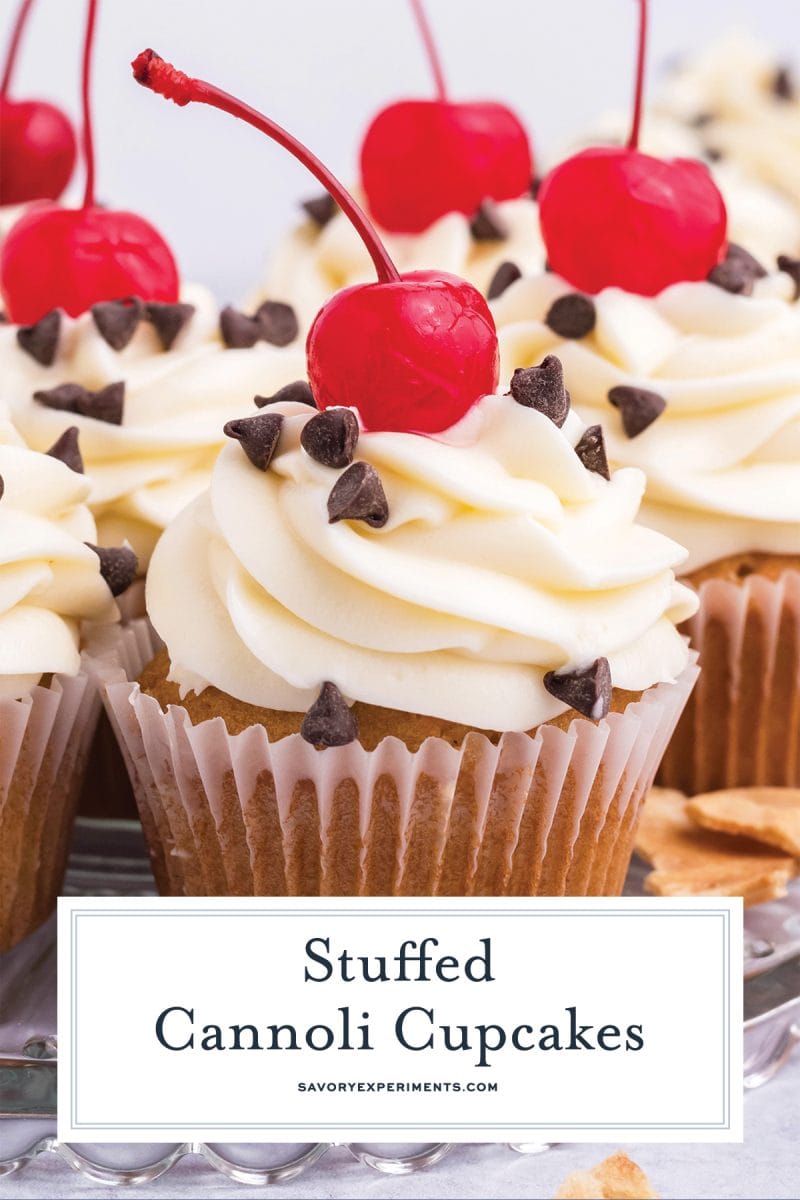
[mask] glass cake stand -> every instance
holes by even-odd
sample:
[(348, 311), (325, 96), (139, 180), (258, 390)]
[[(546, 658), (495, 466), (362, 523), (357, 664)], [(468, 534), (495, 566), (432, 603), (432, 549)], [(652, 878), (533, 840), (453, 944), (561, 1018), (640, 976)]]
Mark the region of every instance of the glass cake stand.
[[(187, 1156), (197, 1156), (206, 1166), (233, 1181), (260, 1186), (291, 1180), (317, 1164), (336, 1143), (282, 1144), (173, 1143), (79, 1145), (60, 1143), (56, 1136), (56, 964), (55, 917), (20, 945), (0, 957), (0, 1177), (18, 1172), (40, 1155), (54, 1154), (87, 1179), (104, 1184), (134, 1184), (154, 1181)], [(760, 1087), (776, 1073), (800, 1038), (800, 882), (794, 883), (787, 898), (750, 910), (745, 917), (745, 962), (744, 1087)], [(156, 894), (138, 823), (82, 818), (78, 821), (64, 891), (66, 895), (131, 896)], [(345, 1143), (346, 1150), (367, 1168), (388, 1174), (404, 1174), (429, 1167), (460, 1147), (449, 1144), (381, 1144)], [(645, 866), (634, 861), (625, 889), (627, 895), (641, 895)], [(543, 1143), (512, 1143), (508, 1150), (529, 1155), (549, 1149)]]

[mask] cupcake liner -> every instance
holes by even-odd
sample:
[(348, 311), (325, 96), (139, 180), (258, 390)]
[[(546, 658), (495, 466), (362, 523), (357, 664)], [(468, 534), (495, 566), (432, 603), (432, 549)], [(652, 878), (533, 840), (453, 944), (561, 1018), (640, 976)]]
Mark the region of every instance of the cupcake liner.
[(701, 678), (668, 749), (658, 775), (658, 783), (692, 794), (738, 786), (800, 786), (800, 572), (790, 569), (774, 580), (754, 572), (740, 583), (710, 578), (699, 586), (700, 608), (685, 628), (700, 656)]
[(23, 700), (0, 699), (0, 950), (8, 949), (37, 927), (52, 911), (64, 874), (76, 803), (100, 706), (99, 694), (84, 669), (76, 677), (54, 676), (48, 686), (38, 686)]
[(697, 676), (694, 654), (678, 682), (654, 686), (624, 710), (597, 724), (577, 718), (566, 731), (544, 725), (533, 735), (507, 732), (495, 746), (485, 735), (471, 731), (457, 750), (442, 738), (429, 738), (413, 753), (397, 738), (387, 737), (371, 752), (356, 743), (320, 753), (296, 734), (271, 744), (261, 725), (230, 736), (221, 717), (193, 726), (184, 708), (171, 705), (165, 714), (155, 699), (142, 693), (135, 679), (158, 648), (147, 622), (134, 622), (90, 647), (90, 667), (103, 687), (106, 706), (130, 772), (159, 887), (166, 894), (233, 895), (552, 895), (619, 894), (627, 870), (640, 805)]

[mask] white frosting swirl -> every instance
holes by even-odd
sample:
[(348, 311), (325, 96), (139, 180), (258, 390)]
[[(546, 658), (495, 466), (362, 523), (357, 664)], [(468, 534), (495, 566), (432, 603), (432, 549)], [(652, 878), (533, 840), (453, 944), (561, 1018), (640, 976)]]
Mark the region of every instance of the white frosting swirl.
[[(753, 551), (800, 555), (800, 304), (791, 302), (794, 286), (786, 274), (777, 274), (758, 281), (752, 296), (737, 296), (706, 282), (676, 284), (652, 299), (609, 288), (594, 297), (598, 321), (593, 332), (580, 340), (563, 341), (543, 321), (554, 298), (572, 289), (552, 274), (515, 282), (493, 306), (501, 347), (501, 376), (506, 379), (516, 367), (531, 365), (553, 350), (560, 357), (573, 404), (584, 421), (603, 424), (610, 460), (617, 466), (639, 466), (649, 480), (641, 519), (689, 548), (688, 570), (731, 554)], [(608, 403), (608, 390), (617, 385), (640, 386), (659, 393), (668, 402), (665, 411), (643, 432), (631, 439), (624, 435), (619, 412)]]
[(27, 449), (10, 425), (0, 422), (0, 475), (3, 485), (0, 501), (0, 698), (26, 697), (45, 673), (78, 674), (80, 630), (82, 620), (109, 621), (119, 616), (107, 584), (101, 577), (99, 556), (84, 543), (96, 543), (95, 523), (85, 502), (89, 491), (88, 481), (56, 459)]
[[(499, 203), (497, 209), (508, 230), (508, 236), (498, 241), (478, 241), (471, 234), (469, 219), (460, 213), (448, 213), (420, 235), (399, 235), (379, 231), (399, 271), (403, 272), (429, 268), (446, 271), (468, 280), (484, 293), (501, 262), (512, 260), (523, 271), (541, 270), (545, 257), (539, 229), (538, 208), (534, 200), (527, 197)], [(253, 305), (266, 297), (289, 301), (295, 308), (306, 330), (317, 312), (333, 293), (346, 286), (375, 280), (375, 270), (363, 243), (344, 214), (338, 211), (322, 229), (309, 220), (294, 229), (280, 242), (263, 282), (257, 289), (252, 300)]]
[(542, 685), (546, 670), (584, 667), (602, 655), (608, 658), (614, 685), (636, 691), (678, 676), (687, 662), (687, 648), (674, 626), (695, 610), (694, 595), (676, 583), (672, 569), (685, 555), (680, 547), (635, 522), (645, 479), (638, 470), (619, 471), (610, 482), (584, 468), (573, 448), (584, 428), (573, 413), (561, 431), (546, 417), (503, 396), (487, 396), (456, 427), (436, 439), (401, 433), (361, 433), (355, 456), (376, 468), (388, 497), (389, 523), (377, 530), (357, 521), (328, 522), (327, 498), (339, 473), (314, 462), (300, 446), (300, 432), (312, 413), (298, 405), (279, 406), (285, 417), (277, 454), (266, 474), (253, 468), (237, 443), (226, 446), (216, 464), (210, 489), (169, 527), (153, 554), (147, 587), (148, 610), (171, 655), (171, 676), (185, 692), (212, 684), (240, 700), (286, 711), (306, 711), (326, 679), (335, 682), (346, 698), (497, 730), (526, 730), (566, 709)]
[[(282, 349), (261, 341), (249, 349), (227, 349), (219, 336), (219, 311), (210, 293), (201, 287), (187, 287), (180, 298), (197, 309), (168, 352), (164, 351), (151, 324), (142, 320), (129, 344), (121, 352), (111, 348), (98, 331), (89, 312), (74, 320), (63, 316), (57, 355), (53, 366), (43, 367), (18, 345), (15, 326), (0, 327), (0, 410), (5, 406), (29, 446), (46, 451), (69, 424), (78, 426), (80, 448), (92, 487), (90, 502), (97, 519), (100, 544), (115, 545), (129, 539), (144, 570), (159, 534), (169, 521), (208, 484), (213, 463), (224, 440), (223, 426), (230, 418), (252, 414), (254, 394), (270, 395), (289, 382), (305, 377), (305, 356), (299, 340)], [(117, 425), (49, 408), (33, 400), (33, 394), (69, 381), (94, 391), (119, 380), (126, 382), (122, 425)]]
[(779, 65), (771, 52), (751, 36), (733, 31), (670, 75), (654, 107), (660, 112), (687, 123), (709, 118), (699, 131), (704, 143), (717, 149), (742, 167), (751, 178), (780, 189), (800, 211), (800, 91), (789, 97), (778, 96), (775, 86)]

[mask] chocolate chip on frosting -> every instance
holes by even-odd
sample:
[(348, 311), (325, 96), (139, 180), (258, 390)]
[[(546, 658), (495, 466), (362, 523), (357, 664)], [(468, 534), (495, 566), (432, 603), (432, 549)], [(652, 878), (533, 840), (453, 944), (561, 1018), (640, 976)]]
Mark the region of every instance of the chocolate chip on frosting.
[(145, 305), (144, 312), (145, 318), (153, 327), (164, 351), (170, 351), (177, 337), (195, 313), (196, 309), (193, 304), (185, 303), (165, 303), (149, 302)]
[(102, 547), (86, 542), (87, 546), (96, 553), (100, 561), (100, 572), (114, 597), (121, 595), (130, 585), (136, 577), (138, 569), (138, 560), (136, 555), (130, 547)]
[(283, 415), (276, 413), (263, 413), (252, 417), (236, 419), (227, 422), (224, 427), (224, 434), (239, 441), (250, 462), (260, 470), (267, 471), (276, 450), (280, 436), (283, 423)]
[(522, 272), (515, 262), (505, 261), (498, 266), (488, 286), (487, 293), (487, 300), (495, 299), (505, 292), (509, 286), (521, 278)]
[(61, 323), (61, 314), (59, 310), (55, 309), (44, 315), (38, 322), (31, 325), (20, 327), (16, 334), (18, 345), (36, 361), (43, 366), (50, 366), (54, 362), (58, 345)]
[(110, 384), (95, 393), (77, 384), (66, 383), (51, 389), (35, 391), (32, 399), (45, 406), (57, 410), (70, 412), (107, 423), (118, 425), (122, 425), (125, 388), (124, 380)]
[(569, 672), (546, 672), (543, 681), (545, 689), (556, 698), (583, 715), (593, 720), (600, 720), (606, 716), (610, 708), (612, 693), (612, 684), (608, 660), (601, 656), (586, 668)]
[(310, 419), (303, 428), (300, 439), (302, 447), (313, 460), (327, 467), (340, 468), (347, 466), (352, 462), (359, 435), (359, 423), (352, 410), (345, 408), (333, 408), (317, 414)]
[(712, 123), (715, 119), (714, 113), (708, 111), (699, 111), (688, 122), (689, 126), (695, 129), (701, 129)]
[(220, 328), (223, 339), (228, 348), (250, 348), (261, 340), (277, 346), (286, 346), (297, 337), (299, 326), (294, 310), (290, 305), (274, 301), (265, 301), (251, 317), (229, 306), (223, 309), (220, 315)]
[(379, 475), (372, 466), (364, 462), (357, 462), (349, 466), (337, 480), (330, 493), (327, 503), (328, 516), (330, 524), (343, 520), (362, 520), (375, 529), (385, 525), (389, 516), (388, 504)]
[(288, 345), (298, 336), (299, 326), (295, 311), (290, 304), (273, 301), (264, 301), (254, 315), (260, 326), (262, 331), (261, 335), (263, 340), (280, 347)]
[(327, 192), (323, 192), (319, 196), (313, 197), (303, 202), (301, 206), (308, 216), (319, 228), (323, 228), (333, 217), (337, 210), (338, 206), (332, 195)]
[(558, 297), (550, 307), (545, 317), (545, 324), (560, 337), (568, 339), (580, 339), (587, 335), (594, 329), (596, 322), (596, 310), (594, 302), (589, 296), (576, 292), (572, 292)]
[(794, 293), (794, 300), (800, 299), (800, 259), (791, 257), (787, 255), (779, 255), (777, 259), (777, 265), (780, 271), (787, 273), (793, 281), (795, 290)]
[(257, 395), (253, 398), (256, 406), (260, 408), (277, 403), (287, 402), (304, 404), (316, 408), (314, 397), (309, 384), (304, 380), (297, 380), (284, 386), (272, 395), (266, 397)]
[(535, 200), (538, 198), (538, 194), (542, 183), (542, 177), (534, 176), (531, 181), (529, 189), (530, 196)]
[(301, 738), (318, 748), (326, 748), (351, 744), (358, 737), (358, 722), (338, 688), (332, 682), (324, 682), (317, 699), (305, 714), (300, 730)]
[(786, 66), (780, 66), (775, 71), (772, 82), (772, 92), (777, 99), (785, 101), (791, 101), (795, 99), (796, 95), (796, 90), (792, 71), (790, 67)]
[(756, 280), (765, 276), (767, 272), (754, 256), (736, 243), (730, 243), (725, 258), (709, 272), (708, 281), (734, 294), (750, 295)]
[(496, 241), (506, 239), (509, 235), (509, 228), (496, 205), (491, 201), (487, 199), (479, 207), (470, 224), (470, 230), (473, 237), (476, 241)]
[(598, 423), (587, 428), (575, 446), (575, 452), (586, 469), (603, 477), (607, 480), (611, 480), (602, 428)]
[(510, 386), (510, 394), (516, 402), (526, 407), (532, 408), (546, 416), (560, 429), (564, 424), (570, 409), (570, 398), (564, 384), (562, 363), (555, 355), (548, 355), (538, 366), (516, 369), (513, 374)]
[(624, 385), (612, 387), (608, 393), (608, 401), (620, 411), (624, 431), (627, 437), (632, 439), (640, 434), (646, 429), (662, 414), (666, 407), (666, 401), (660, 394), (647, 389)]
[(84, 474), (84, 465), (79, 446), (79, 432), (77, 426), (70, 426), (65, 430), (51, 447), (45, 452), (50, 456), (60, 460), (76, 473)]
[(112, 349), (120, 351), (129, 344), (144, 314), (143, 302), (135, 296), (119, 300), (97, 303), (91, 307), (91, 313), (98, 332)]
[(0, 474), (0, 499), (2, 499), (5, 490), (5, 486), (4, 481), (2, 476)]

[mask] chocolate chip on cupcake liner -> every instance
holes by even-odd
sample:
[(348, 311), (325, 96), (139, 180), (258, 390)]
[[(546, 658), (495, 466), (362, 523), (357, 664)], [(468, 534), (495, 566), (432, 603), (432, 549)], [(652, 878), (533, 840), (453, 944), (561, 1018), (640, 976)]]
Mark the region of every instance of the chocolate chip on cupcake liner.
[(39, 926), (54, 908), (63, 879), (76, 804), (88, 758), (89, 749), (101, 707), (99, 693), (84, 668), (76, 677), (57, 675), (32, 689), (25, 699), (0, 698), (0, 951), (10, 948)]
[[(699, 655), (702, 674), (666, 753), (658, 775), (658, 783), (691, 795), (738, 786), (800, 786), (800, 570), (789, 568), (769, 578), (756, 564), (752, 572), (745, 555), (734, 578), (706, 578), (699, 585), (700, 608), (684, 628)], [(777, 566), (777, 555), (769, 560)]]
[(183, 706), (161, 707), (155, 697), (142, 693), (136, 680), (159, 646), (147, 621), (135, 621), (114, 633), (100, 632), (89, 647), (90, 669), (99, 683), (132, 780), (158, 885), (164, 895), (617, 895), (621, 891), (629, 862), (640, 806), (697, 677), (695, 654), (676, 682), (657, 684), (600, 723), (577, 717), (566, 729), (544, 724), (533, 733), (505, 733), (495, 745), (484, 733), (471, 730), (457, 748), (444, 738), (428, 737), (415, 752), (391, 735), (367, 752), (358, 741), (318, 751), (297, 733), (271, 743), (261, 724), (231, 736), (221, 716), (194, 726)]

